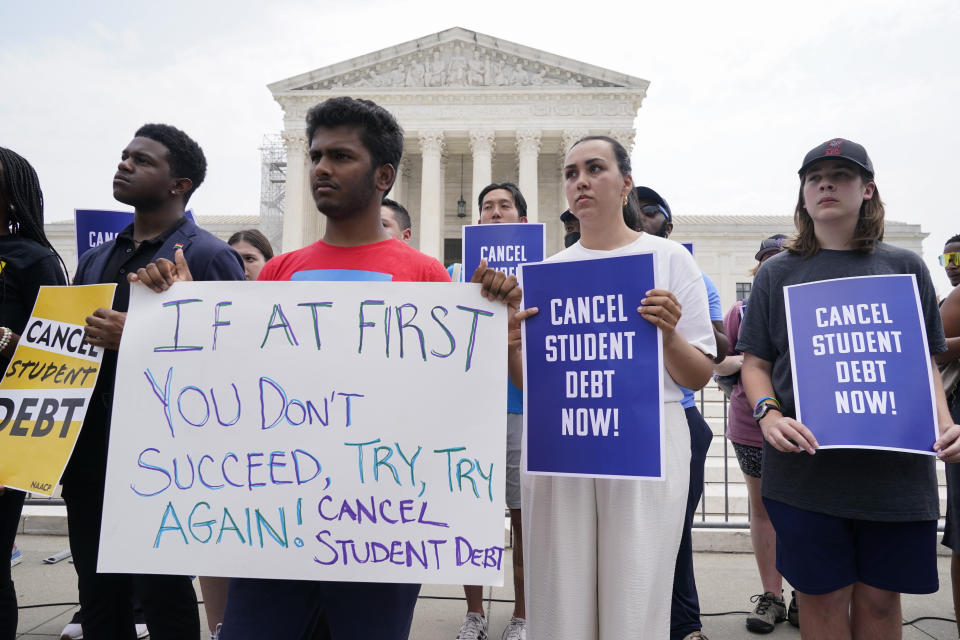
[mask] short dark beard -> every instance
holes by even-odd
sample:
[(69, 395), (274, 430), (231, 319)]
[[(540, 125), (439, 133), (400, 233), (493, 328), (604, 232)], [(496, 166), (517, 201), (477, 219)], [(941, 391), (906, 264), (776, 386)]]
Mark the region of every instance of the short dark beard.
[(338, 206), (332, 209), (322, 210), (317, 202), (317, 207), (320, 212), (329, 218), (338, 219), (352, 215), (366, 207), (369, 202), (372, 198), (372, 194), (376, 193), (376, 181), (375, 177), (377, 168), (373, 168), (368, 175), (366, 181), (361, 185), (361, 189), (357, 193), (346, 199)]

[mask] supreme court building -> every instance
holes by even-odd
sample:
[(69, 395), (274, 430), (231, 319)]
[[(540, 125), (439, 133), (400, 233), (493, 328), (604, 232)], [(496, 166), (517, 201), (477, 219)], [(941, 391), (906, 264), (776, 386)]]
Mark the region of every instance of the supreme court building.
[(461, 225), (477, 222), (479, 191), (491, 182), (512, 181), (518, 185), (528, 204), (528, 222), (547, 221), (548, 255), (562, 248), (562, 228), (553, 222), (566, 207), (560, 175), (564, 154), (576, 140), (591, 133), (612, 136), (631, 150), (635, 135), (634, 122), (648, 86), (647, 81), (460, 28), (451, 29), (273, 83), (268, 87), (284, 111), (283, 139), (286, 153), (286, 194), (282, 225), (282, 249), (300, 248), (320, 237), (323, 218), (317, 211), (309, 189), (309, 164), (304, 126), (306, 110), (327, 98), (344, 95), (372, 100), (394, 114), (405, 132), (404, 153), (395, 185), (389, 195), (409, 209), (413, 222), (412, 246), (447, 263), (460, 260)]
[[(389, 195), (410, 210), (413, 228), (412, 245), (447, 264), (460, 260), (461, 226), (477, 222), (479, 191), (491, 182), (516, 182), (528, 203), (528, 222), (546, 222), (548, 256), (563, 248), (559, 214), (567, 208), (561, 177), (561, 166), (566, 152), (577, 139), (589, 134), (609, 135), (632, 151), (636, 134), (634, 124), (650, 82), (465, 29), (453, 28), (273, 83), (268, 87), (285, 112), (282, 136), (285, 167), (273, 179), (286, 182), (283, 198), (263, 198), (264, 202), (282, 200), (282, 206), (261, 207), (261, 229), (287, 252), (320, 238), (324, 217), (318, 212), (310, 192), (305, 117), (308, 108), (330, 97), (345, 95), (373, 100), (395, 115), (405, 132), (404, 152), (395, 185)], [(749, 293), (754, 256), (762, 239), (776, 233), (793, 234), (792, 211), (769, 216), (687, 215), (675, 212), (676, 231), (670, 237), (681, 242), (693, 242), (698, 264), (718, 284), (724, 309)], [(887, 221), (886, 241), (921, 253), (924, 235), (919, 226)], [(264, 185), (271, 183), (264, 163)]]

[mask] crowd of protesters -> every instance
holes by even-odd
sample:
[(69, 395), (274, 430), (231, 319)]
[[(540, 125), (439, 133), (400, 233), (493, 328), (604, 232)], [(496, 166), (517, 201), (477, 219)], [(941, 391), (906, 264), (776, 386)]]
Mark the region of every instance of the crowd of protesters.
[[(635, 311), (662, 335), (663, 482), (525, 474), (520, 471), (523, 426), (522, 323), (540, 311), (523, 305), (516, 278), (486, 267), (453, 279), (479, 283), (485, 296), (508, 306), (508, 386), (507, 401), (507, 503), (515, 535), (513, 572), (516, 604), (503, 640), (705, 639), (692, 558), (691, 523), (702, 494), (705, 459), (713, 434), (692, 398), (715, 374), (730, 397), (729, 437), (746, 482), (751, 512), (750, 530), (761, 588), (745, 626), (750, 632), (769, 633), (788, 618), (806, 638), (900, 638), (900, 594), (937, 591), (936, 542), (939, 508), (935, 464), (960, 461), (960, 398), (955, 375), (960, 348), (960, 235), (947, 239), (941, 261), (954, 288), (939, 304), (928, 272), (919, 255), (884, 243), (884, 212), (871, 159), (862, 145), (839, 138), (817, 145), (801, 159), (794, 229), (760, 241), (750, 296), (723, 313), (716, 287), (684, 246), (669, 239), (676, 220), (665, 198), (651, 188), (635, 184), (628, 151), (612, 137), (586, 136), (569, 147), (563, 162), (565, 249), (546, 261), (569, 262), (652, 252), (658, 280)], [(411, 247), (411, 217), (403, 205), (388, 198), (403, 150), (403, 132), (391, 113), (367, 99), (331, 98), (309, 109), (305, 123), (313, 198), (327, 222), (321, 240), (278, 256), (259, 230), (238, 231), (225, 244), (185, 216), (186, 205), (207, 174), (205, 154), (191, 137), (169, 124), (144, 124), (122, 151), (112, 184), (114, 199), (134, 209), (133, 222), (112, 240), (82, 255), (72, 284), (117, 283), (112, 307), (90, 310), (84, 339), (106, 355), (62, 484), (81, 608), (63, 637), (128, 640), (148, 633), (158, 640), (200, 637), (201, 623), (191, 576), (100, 573), (97, 568), (109, 433), (129, 426), (110, 423), (117, 358), (133, 285), (161, 291), (186, 280), (311, 280), (328, 271), (383, 274), (392, 281), (449, 282), (452, 275), (436, 260)], [(916, 280), (931, 367), (939, 438), (930, 444), (931, 456), (889, 450), (821, 449), (812, 430), (797, 420), (783, 287), (838, 278), (910, 273)], [(209, 636), (229, 640), (269, 638), (395, 640), (409, 635), (420, 584), (200, 577)], [(42, 193), (37, 175), (25, 158), (0, 147), (0, 370), (7, 368), (42, 285), (67, 285), (67, 268), (44, 234)], [(526, 222), (526, 204), (516, 184), (499, 181), (480, 192), (478, 223)], [(954, 551), (952, 569), (955, 606), (960, 614), (960, 472), (947, 463), (948, 503), (945, 543)], [(0, 487), (0, 549), (12, 549), (25, 493)], [(485, 640), (491, 632), (482, 610), (479, 587), (465, 586), (467, 609), (456, 639)], [(0, 562), (0, 640), (15, 638), (18, 606), (9, 567)], [(782, 593), (786, 582), (793, 591), (789, 606)]]

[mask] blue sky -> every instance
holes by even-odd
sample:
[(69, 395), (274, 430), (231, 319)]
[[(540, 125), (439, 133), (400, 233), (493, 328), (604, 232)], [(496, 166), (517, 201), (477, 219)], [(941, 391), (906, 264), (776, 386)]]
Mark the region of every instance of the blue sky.
[(282, 114), (266, 88), (266, 84), (457, 25), (652, 81), (636, 123), (635, 180), (660, 190), (679, 214), (790, 214), (797, 196), (796, 169), (805, 151), (824, 140), (840, 135), (865, 144), (876, 166), (878, 186), (891, 219), (920, 224), (930, 235), (924, 250), (941, 294), (949, 287), (934, 258), (947, 236), (960, 232), (954, 173), (960, 140), (957, 113), (960, 102), (960, 5), (954, 0), (847, 2), (555, 2), (551, 4), (408, 2), (207, 1), (145, 2), (0, 2), (0, 143), (21, 152), (38, 170), (46, 194), (48, 219), (68, 219), (75, 208), (114, 208), (110, 182), (121, 149), (142, 122), (163, 121), (182, 127), (202, 144), (211, 164), (207, 181), (190, 202), (199, 215), (257, 214), (259, 197), (259, 147), (264, 134), (280, 131)]

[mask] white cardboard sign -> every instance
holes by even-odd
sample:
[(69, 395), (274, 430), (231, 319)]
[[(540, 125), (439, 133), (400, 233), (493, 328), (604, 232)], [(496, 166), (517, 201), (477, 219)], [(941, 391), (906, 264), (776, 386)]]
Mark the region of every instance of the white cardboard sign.
[(330, 580), (501, 585), (502, 581), (505, 435), (506, 308), (481, 298), (478, 285), (432, 283), (246, 282), (180, 283), (162, 295), (134, 286), (120, 352), (112, 422), (98, 571)]

